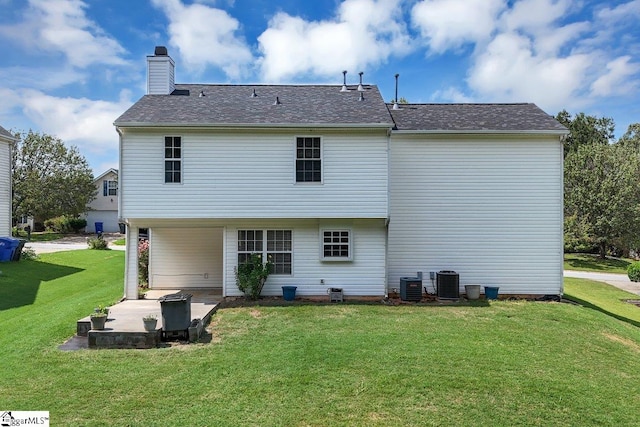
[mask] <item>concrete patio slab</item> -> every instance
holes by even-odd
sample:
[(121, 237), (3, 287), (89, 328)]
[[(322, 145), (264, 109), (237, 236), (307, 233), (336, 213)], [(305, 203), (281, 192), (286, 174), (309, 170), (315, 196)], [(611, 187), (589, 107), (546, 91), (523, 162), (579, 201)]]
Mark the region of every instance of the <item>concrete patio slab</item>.
[[(193, 289), (195, 290), (157, 290), (149, 291), (145, 299), (123, 301), (110, 307), (108, 318), (104, 330), (91, 330), (90, 316), (84, 317), (77, 322), (77, 336), (88, 338), (88, 348), (148, 348), (157, 347), (160, 343), (162, 332), (162, 310), (159, 298), (165, 295), (177, 293), (187, 293), (192, 295), (190, 307), (191, 319), (200, 319), (198, 331), (202, 332), (202, 325), (207, 324), (218, 306), (220, 298), (220, 291), (212, 290)], [(148, 314), (155, 315), (158, 319), (156, 331), (145, 331), (142, 318)]]

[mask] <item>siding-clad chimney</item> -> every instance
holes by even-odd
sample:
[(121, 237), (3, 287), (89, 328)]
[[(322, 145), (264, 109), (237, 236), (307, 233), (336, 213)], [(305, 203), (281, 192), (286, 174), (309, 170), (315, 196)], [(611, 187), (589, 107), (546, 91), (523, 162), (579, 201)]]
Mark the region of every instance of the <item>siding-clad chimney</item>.
[(147, 56), (148, 71), (147, 74), (147, 94), (154, 95), (167, 95), (172, 93), (175, 88), (174, 78), (175, 68), (175, 64), (171, 57), (168, 55), (166, 47), (162, 46), (156, 46), (154, 55)]

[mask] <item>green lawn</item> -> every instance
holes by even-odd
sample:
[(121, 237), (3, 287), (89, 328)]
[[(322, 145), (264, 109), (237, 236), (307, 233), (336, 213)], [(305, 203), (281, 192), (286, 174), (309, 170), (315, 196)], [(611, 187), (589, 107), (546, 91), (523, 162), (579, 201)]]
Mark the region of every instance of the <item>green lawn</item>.
[(573, 278), (564, 278), (565, 293), (565, 297), (585, 305), (596, 309), (640, 327), (640, 307), (625, 302), (625, 300), (640, 300), (640, 296), (620, 289), (605, 283), (583, 279)]
[(125, 246), (126, 244), (126, 240), (125, 238), (121, 238), (113, 241), (110, 243), (119, 246)]
[(609, 273), (615, 273), (626, 274), (628, 265), (635, 261), (622, 258), (612, 258), (600, 259), (596, 254), (564, 254), (564, 270), (574, 270), (598, 272)]
[(123, 252), (91, 250), (42, 255), (41, 261), (1, 264), (0, 357), (0, 401), (4, 410), (50, 410), (52, 425), (89, 425), (344, 426), (390, 426), (636, 425), (638, 419), (640, 371), (640, 329), (595, 310), (569, 304), (525, 302), (480, 302), (472, 306), (296, 305), (281, 307), (222, 308), (214, 317), (212, 343), (145, 350), (85, 350), (65, 353), (56, 347), (74, 333), (75, 320), (87, 314), (95, 305), (112, 302), (122, 294)]
[[(32, 232), (29, 241), (34, 242), (46, 242), (60, 239), (66, 236), (64, 235), (66, 234), (49, 231), (43, 232)], [(18, 230), (18, 235), (13, 237), (27, 240), (27, 233), (22, 230)]]

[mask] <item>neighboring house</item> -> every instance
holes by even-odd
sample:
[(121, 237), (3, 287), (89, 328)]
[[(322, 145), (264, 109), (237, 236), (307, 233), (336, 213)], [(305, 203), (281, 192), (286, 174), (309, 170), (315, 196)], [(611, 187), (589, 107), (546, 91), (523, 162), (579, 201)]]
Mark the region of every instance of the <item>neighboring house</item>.
[(533, 104), (420, 104), (386, 105), (375, 85), (222, 85), (174, 84), (174, 62), (161, 47), (153, 55), (148, 57), (148, 93), (114, 122), (120, 137), (120, 219), (127, 224), (126, 298), (137, 299), (137, 230), (148, 228), (150, 243), (149, 277), (151, 288), (219, 288), (224, 296), (238, 296), (234, 268), (254, 251), (271, 258), (276, 267), (266, 284), (262, 295), (282, 295), (282, 285), (296, 285), (298, 295), (326, 295), (329, 287), (342, 287), (346, 296), (382, 296), (399, 287), (400, 277), (424, 272), (424, 286), (432, 290), (428, 271), (454, 270), (460, 274), (460, 284), (499, 285), (501, 294), (562, 294), (562, 140), (568, 130)]
[(0, 236), (11, 236), (12, 222), (12, 172), (11, 170), (12, 146), (16, 139), (13, 135), (0, 125)]
[(108, 233), (113, 232), (119, 232), (118, 215), (118, 171), (112, 168), (106, 171), (93, 180), (97, 190), (96, 197), (89, 205), (89, 209), (84, 216), (87, 221), (86, 233), (96, 233), (95, 223), (100, 221), (103, 225), (103, 231)]

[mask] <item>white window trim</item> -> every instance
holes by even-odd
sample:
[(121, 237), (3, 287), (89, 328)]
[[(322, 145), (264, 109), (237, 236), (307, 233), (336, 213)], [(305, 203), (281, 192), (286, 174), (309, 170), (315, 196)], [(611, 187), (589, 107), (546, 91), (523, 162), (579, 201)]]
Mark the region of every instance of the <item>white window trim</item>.
[[(163, 183), (166, 185), (182, 185), (184, 181), (184, 137), (181, 135), (163, 135), (162, 139), (163, 147), (163, 165)], [(165, 161), (180, 161), (180, 182), (167, 182), (165, 176), (166, 171), (165, 167)], [(180, 138), (180, 152), (181, 154), (179, 159), (173, 158), (167, 158), (165, 152), (166, 148), (165, 143), (166, 145), (165, 139), (166, 137), (175, 138)]]
[(241, 251), (236, 249), (236, 265), (238, 264), (238, 254), (245, 254), (258, 253), (262, 255), (263, 260), (267, 259), (269, 253), (268, 248), (268, 231), (291, 231), (291, 251), (271, 251), (271, 253), (291, 253), (291, 273), (272, 273), (269, 275), (277, 276), (290, 277), (294, 276), (294, 233), (293, 229), (287, 228), (238, 228), (236, 231), (236, 247), (237, 249), (239, 241), (238, 236), (238, 231), (261, 231), (263, 234), (263, 247), (261, 251)]
[[(320, 260), (324, 262), (349, 262), (353, 261), (353, 243), (354, 237), (352, 228), (330, 227), (325, 227), (320, 229), (319, 236), (319, 240)], [(349, 240), (348, 243), (348, 249), (349, 257), (328, 257), (324, 255), (324, 232), (347, 232)]]
[[(322, 185), (324, 182), (324, 137), (317, 135), (296, 135), (293, 139), (293, 181), (294, 185)], [(321, 170), (320, 168), (321, 177), (320, 181), (316, 181), (300, 182), (297, 181), (297, 138), (320, 138), (320, 154)]]

